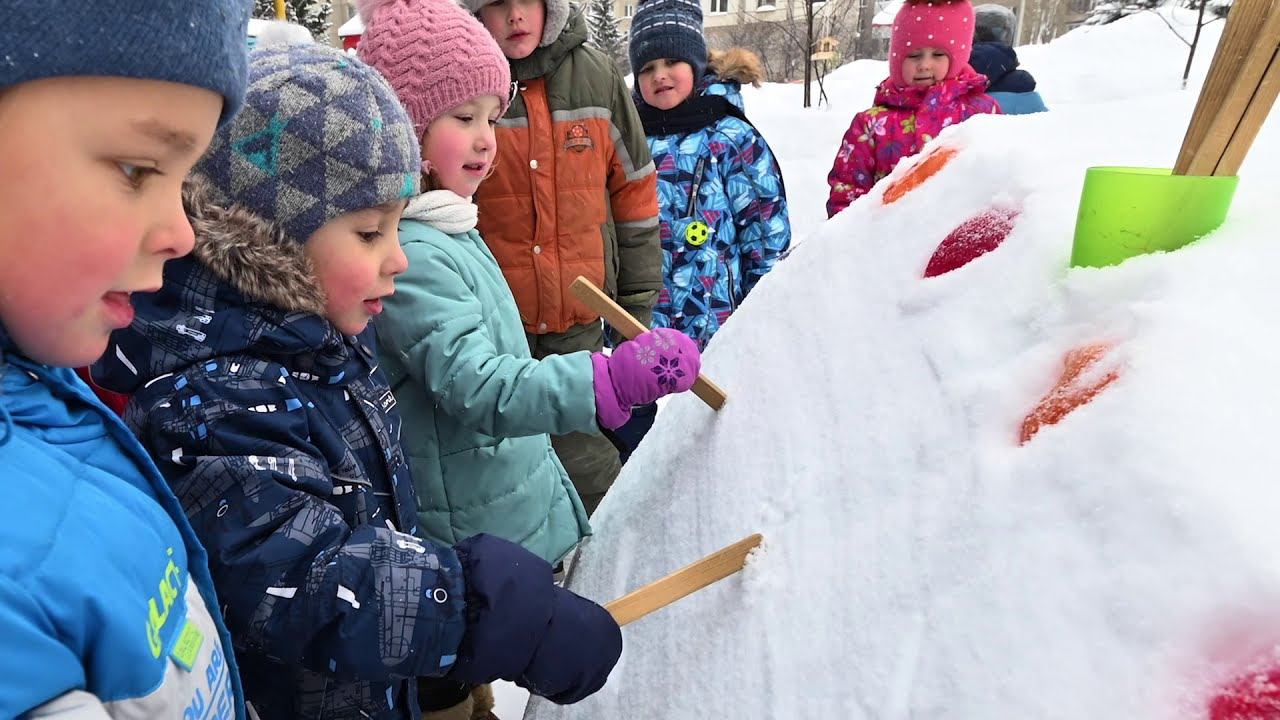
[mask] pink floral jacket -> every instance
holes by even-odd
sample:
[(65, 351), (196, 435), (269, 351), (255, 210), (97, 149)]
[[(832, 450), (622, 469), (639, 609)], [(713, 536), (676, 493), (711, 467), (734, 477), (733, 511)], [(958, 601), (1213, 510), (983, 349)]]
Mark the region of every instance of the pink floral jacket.
[(888, 78), (878, 87), (873, 107), (856, 115), (844, 137), (828, 178), (831, 189), (827, 205), (828, 218), (844, 209), (855, 199), (866, 193), (881, 179), (890, 173), (901, 159), (915, 154), (946, 127), (963, 121), (975, 114), (997, 114), (1001, 112), (998, 103), (985, 92), (988, 79), (966, 66), (957, 76), (928, 87), (894, 85)]

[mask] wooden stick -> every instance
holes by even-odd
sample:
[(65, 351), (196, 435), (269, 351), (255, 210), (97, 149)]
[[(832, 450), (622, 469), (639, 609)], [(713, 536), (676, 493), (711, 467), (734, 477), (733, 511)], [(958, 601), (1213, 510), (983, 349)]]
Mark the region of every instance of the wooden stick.
[(684, 567), (679, 570), (608, 603), (605, 607), (620, 626), (628, 624), (741, 570), (744, 566), (749, 553), (761, 544), (762, 535), (756, 533)]
[[(581, 275), (570, 285), (570, 290), (587, 306), (602, 316), (627, 339), (632, 339), (649, 330), (587, 279)], [(720, 410), (727, 398), (726, 392), (700, 372), (692, 388), (693, 393), (714, 410)]]
[(1274, 52), (1266, 72), (1213, 173), (1219, 176), (1231, 176), (1236, 175), (1247, 153), (1280, 93), (1280, 50)]
[(1265, 72), (1275, 48), (1274, 44), (1264, 50), (1266, 38), (1272, 36), (1280, 26), (1280, 15), (1277, 11), (1277, 0), (1237, 0), (1228, 16), (1227, 23), (1194, 112), (1174, 169), (1174, 174), (1199, 175), (1213, 174)]

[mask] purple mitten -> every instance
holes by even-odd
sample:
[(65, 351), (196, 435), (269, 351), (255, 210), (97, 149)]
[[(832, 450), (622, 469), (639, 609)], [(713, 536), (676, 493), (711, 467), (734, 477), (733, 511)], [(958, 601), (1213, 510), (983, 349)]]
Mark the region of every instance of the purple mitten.
[(694, 342), (681, 332), (668, 328), (659, 328), (638, 335), (635, 339), (621, 343), (609, 357), (595, 352), (592, 357), (597, 415), (601, 426), (612, 429), (622, 426), (630, 418), (632, 406), (649, 404), (668, 394), (685, 391), (692, 387), (700, 369), (700, 355)]

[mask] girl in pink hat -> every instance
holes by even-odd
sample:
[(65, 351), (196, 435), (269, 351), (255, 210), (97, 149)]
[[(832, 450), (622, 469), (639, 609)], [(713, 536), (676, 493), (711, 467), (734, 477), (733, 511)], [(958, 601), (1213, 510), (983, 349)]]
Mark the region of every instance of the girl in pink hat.
[[(517, 543), (543, 560), (540, 570), (549, 584), (553, 568), (590, 532), (586, 509), (552, 446), (550, 434), (594, 433), (626, 423), (634, 406), (649, 404), (661, 396), (690, 389), (701, 363), (695, 343), (679, 331), (661, 327), (618, 345), (611, 356), (586, 351), (533, 358), (516, 303), (494, 255), (476, 228), (480, 211), (472, 197), (498, 161), (496, 126), (512, 99), (509, 65), (499, 45), (478, 20), (451, 0), (363, 0), (359, 5), (366, 26), (359, 50), (361, 57), (385, 76), (407, 110), (422, 144), (422, 182), (427, 191), (409, 200), (397, 230), (408, 264), (377, 323), (381, 366), (388, 378), (404, 424), (401, 439), (417, 491), (419, 532), (441, 541), (487, 534)], [(557, 697), (537, 682), (515, 679), (530, 691), (562, 703), (573, 702), (600, 687), (616, 660), (608, 640), (620, 635), (610, 616), (602, 611), (586, 616), (578, 636), (560, 645), (557, 665), (568, 674), (598, 679), (584, 691)], [(492, 720), (493, 693), (452, 673), (448, 678), (418, 683), (423, 720)], [(493, 641), (519, 648), (521, 631), (513, 626), (511, 636), (492, 635)], [(530, 258), (545, 248), (530, 245)]]
[(945, 128), (963, 121), (976, 114), (1000, 114), (999, 104), (985, 92), (989, 81), (969, 67), (975, 12), (969, 0), (908, 0), (895, 17), (890, 42), (889, 77), (878, 86), (873, 107), (857, 114), (845, 134), (827, 181), (831, 188), (827, 205), (828, 218), (835, 215), (889, 174), (902, 158), (916, 154)]

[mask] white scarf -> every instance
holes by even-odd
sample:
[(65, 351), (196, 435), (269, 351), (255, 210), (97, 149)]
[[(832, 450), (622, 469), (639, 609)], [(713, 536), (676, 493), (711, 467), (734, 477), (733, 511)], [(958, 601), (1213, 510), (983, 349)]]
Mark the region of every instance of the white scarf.
[(455, 235), (467, 232), (477, 227), (478, 208), (470, 199), (464, 198), (449, 190), (436, 190), (424, 193), (412, 199), (408, 204), (402, 216), (407, 219), (417, 220), (432, 226), (449, 235)]

